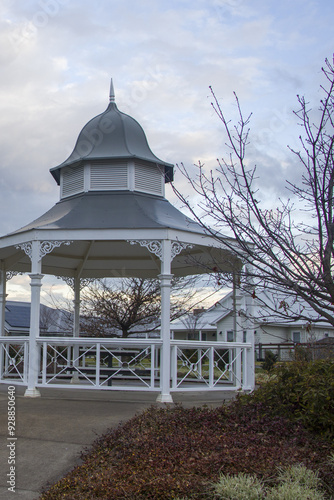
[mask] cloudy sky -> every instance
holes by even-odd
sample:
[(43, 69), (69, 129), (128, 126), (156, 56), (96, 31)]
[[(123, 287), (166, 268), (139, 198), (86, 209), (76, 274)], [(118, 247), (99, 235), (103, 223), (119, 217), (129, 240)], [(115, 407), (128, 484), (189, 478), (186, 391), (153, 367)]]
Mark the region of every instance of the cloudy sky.
[[(46, 211), (59, 199), (59, 189), (48, 170), (64, 161), (72, 151), (78, 134), (87, 121), (104, 110), (108, 106), (109, 82), (113, 77), (118, 107), (138, 120), (144, 129), (153, 152), (162, 159), (175, 164), (183, 162), (189, 168), (200, 160), (213, 169), (225, 150), (221, 126), (211, 107), (210, 84), (228, 116), (235, 117), (233, 90), (237, 93), (245, 113), (253, 112), (251, 156), (256, 158), (263, 191), (278, 197), (284, 189), (284, 180), (300, 174), (286, 144), (297, 148), (299, 129), (292, 111), (297, 109), (296, 94), (303, 94), (316, 107), (319, 100), (319, 86), (323, 81), (321, 69), (326, 57), (332, 59), (334, 48), (333, 16), (334, 4), (326, 0), (95, 0), (0, 0), (0, 61), (1, 67), (0, 90), (0, 205), (1, 211), (0, 236), (26, 224)], [(176, 186), (186, 193), (187, 184), (180, 174), (176, 174)], [(169, 189), (167, 195), (172, 202), (179, 204)]]

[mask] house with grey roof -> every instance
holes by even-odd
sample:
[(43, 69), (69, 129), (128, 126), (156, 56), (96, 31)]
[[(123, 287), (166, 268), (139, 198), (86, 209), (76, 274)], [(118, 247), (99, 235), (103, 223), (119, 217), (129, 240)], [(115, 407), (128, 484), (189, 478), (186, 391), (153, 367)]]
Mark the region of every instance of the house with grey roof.
[[(234, 312), (234, 294), (230, 292), (207, 310), (195, 310), (195, 314), (190, 314), (171, 323), (172, 339), (205, 340), (216, 340), (222, 342), (236, 342), (236, 329), (242, 331), (243, 341), (247, 342), (254, 340), (257, 357), (263, 358), (262, 346), (277, 352), (277, 345), (281, 343), (283, 356), (287, 357), (294, 345), (312, 343), (329, 344), (334, 342), (334, 327), (329, 323), (318, 317), (312, 309), (300, 299), (285, 300), (284, 305), (285, 309), (283, 312), (283, 299), (263, 293), (253, 299), (251, 314), (247, 305), (247, 297), (244, 293), (239, 295), (239, 312), (236, 319)], [(248, 319), (252, 320), (252, 331), (248, 326)], [(292, 344), (288, 347), (284, 351), (284, 344)], [(248, 338), (251, 334), (253, 339)]]
[[(29, 336), (31, 308), (30, 302), (16, 301), (6, 301), (5, 310), (5, 335), (10, 336)], [(50, 336), (54, 335), (61, 336), (67, 335), (70, 331), (70, 318), (71, 314), (66, 311), (55, 309), (42, 304), (40, 306), (40, 334), (43, 336)]]

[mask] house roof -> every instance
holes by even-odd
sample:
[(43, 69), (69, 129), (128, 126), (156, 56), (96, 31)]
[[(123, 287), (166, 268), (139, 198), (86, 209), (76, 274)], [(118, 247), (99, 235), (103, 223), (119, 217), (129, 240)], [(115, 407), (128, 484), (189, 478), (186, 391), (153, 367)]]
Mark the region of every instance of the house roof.
[[(31, 306), (30, 302), (16, 301), (6, 301), (5, 312), (5, 322), (8, 330), (24, 330), (28, 332), (30, 325), (30, 314)], [(41, 315), (40, 322), (43, 329), (54, 332), (63, 331), (69, 328), (65, 320), (65, 315), (64, 311), (52, 308), (42, 304), (40, 305)]]
[[(306, 323), (306, 319), (293, 319), (297, 314), (300, 308), (307, 312), (310, 322), (318, 317), (313, 310), (299, 299), (287, 301), (287, 305), (291, 312), (291, 319), (287, 318), (285, 320), (281, 317), (275, 317), (274, 313), (265, 307), (266, 302), (272, 306), (276, 303), (280, 304), (278, 295), (272, 297), (267, 293), (262, 292), (254, 301), (254, 306), (253, 313), (256, 324), (261, 325), (271, 325), (295, 328), (305, 327)], [(198, 330), (216, 330), (218, 323), (233, 313), (233, 292), (229, 292), (218, 302), (205, 311), (196, 319), (189, 315), (183, 319), (182, 318), (171, 322), (171, 329), (177, 331), (182, 331), (191, 329), (195, 327)], [(323, 328), (333, 329), (332, 325), (325, 321), (317, 321), (317, 326)], [(246, 295), (243, 294), (241, 300), (241, 312), (246, 310), (246, 302), (245, 304)]]
[(29, 328), (30, 322), (30, 303), (23, 302), (7, 301), (5, 309), (5, 320), (8, 325), (13, 328)]
[[(269, 292), (261, 291), (256, 293), (254, 300), (253, 311), (253, 316), (256, 323), (260, 325), (269, 325), (297, 327), (304, 327), (308, 320), (311, 323), (316, 321), (318, 327), (333, 328), (331, 324), (321, 319), (317, 313), (305, 302), (300, 297), (288, 297), (277, 292), (269, 294)], [(221, 315), (215, 321), (219, 322), (232, 312), (232, 308), (233, 292), (231, 292), (221, 299), (220, 303), (222, 307)], [(241, 310), (246, 311), (246, 294), (243, 293), (241, 299)], [(298, 318), (299, 313), (302, 313), (302, 317)]]
[(181, 318), (175, 320), (171, 322), (171, 330), (176, 331), (181, 331), (190, 330), (195, 328), (197, 330), (216, 331), (216, 326), (217, 318), (221, 316), (222, 312), (221, 301), (219, 301), (212, 306), (208, 309), (197, 315), (191, 314), (191, 313)]

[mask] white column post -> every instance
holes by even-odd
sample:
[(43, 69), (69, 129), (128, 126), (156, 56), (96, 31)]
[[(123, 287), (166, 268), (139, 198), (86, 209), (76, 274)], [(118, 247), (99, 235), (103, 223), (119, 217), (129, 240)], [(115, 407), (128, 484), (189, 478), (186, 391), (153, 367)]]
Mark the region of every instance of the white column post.
[(38, 381), (39, 363), (37, 340), (39, 336), (40, 322), (40, 295), (43, 275), (41, 273), (41, 259), (39, 254), (40, 246), (40, 241), (32, 241), (31, 258), (31, 275), (30, 273), (31, 299), (30, 328), (29, 339), (28, 380), (27, 388), (25, 392), (25, 396), (32, 397), (39, 397), (40, 393), (36, 386)]
[(246, 359), (246, 371), (243, 390), (248, 391), (254, 390), (255, 386), (255, 347), (254, 332), (255, 328), (254, 321), (254, 303), (253, 292), (252, 271), (252, 267), (249, 263), (246, 266), (247, 292), (246, 297), (246, 319), (247, 343), (251, 343), (252, 346), (251, 349), (247, 350)]
[[(242, 344), (243, 338), (243, 331), (240, 313), (241, 309), (241, 300), (240, 287), (238, 281), (239, 277), (239, 273), (234, 273), (233, 280), (233, 285), (234, 319), (234, 329), (235, 341)], [(236, 358), (234, 365), (234, 371), (237, 383), (239, 387), (241, 386), (242, 370), (241, 348), (236, 348), (235, 352)]]
[(6, 272), (2, 264), (0, 272), (0, 336), (4, 336), (5, 334), (5, 318), (6, 296)]
[(157, 401), (166, 403), (173, 402), (170, 392), (171, 364), (170, 323), (170, 298), (172, 274), (171, 273), (171, 262), (172, 258), (171, 253), (171, 240), (162, 240), (162, 247), (161, 274), (159, 275), (161, 290), (161, 333), (162, 341), (161, 364), (160, 370), (161, 382), (161, 392), (157, 399)]
[[(74, 306), (73, 329), (73, 335), (74, 339), (79, 338), (80, 332), (80, 277), (74, 277)], [(73, 365), (78, 367), (79, 348), (79, 344), (74, 344), (73, 349)], [(71, 379), (71, 383), (78, 383), (79, 379), (78, 372), (74, 371)]]
[(73, 333), (73, 337), (79, 337), (80, 331), (80, 278), (76, 277), (75, 276), (74, 283), (74, 312)]

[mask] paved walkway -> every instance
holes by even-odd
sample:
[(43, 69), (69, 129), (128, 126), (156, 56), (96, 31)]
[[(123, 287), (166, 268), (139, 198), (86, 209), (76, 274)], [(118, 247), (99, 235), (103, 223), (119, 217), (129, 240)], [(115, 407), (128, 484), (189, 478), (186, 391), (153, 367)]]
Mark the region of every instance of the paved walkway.
[[(80, 462), (79, 457), (81, 451), (109, 428), (127, 420), (144, 409), (156, 403), (157, 393), (141, 392), (59, 389), (53, 388), (41, 389), (42, 398), (24, 398), (24, 388), (16, 386), (16, 440), (10, 440), (8, 433), (8, 416), (7, 412), (8, 394), (8, 386), (0, 383), (0, 495), (1, 499), (34, 500), (38, 498), (42, 488), (55, 482)], [(174, 393), (173, 398), (175, 403), (179, 402), (188, 407), (206, 404), (213, 407), (218, 406), (225, 400), (235, 397), (233, 392), (198, 392), (194, 393)], [(10, 466), (7, 461), (15, 457), (15, 493), (8, 491)]]

